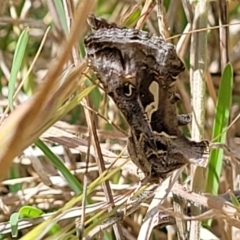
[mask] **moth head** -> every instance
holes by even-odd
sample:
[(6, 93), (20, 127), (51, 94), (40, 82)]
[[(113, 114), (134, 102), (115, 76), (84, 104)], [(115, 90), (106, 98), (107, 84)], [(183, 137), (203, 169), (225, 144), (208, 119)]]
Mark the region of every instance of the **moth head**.
[(87, 22), (89, 26), (90, 26), (92, 30), (98, 30), (104, 28), (114, 28), (118, 26), (114, 23), (109, 23), (104, 19), (96, 17), (94, 14), (90, 14), (87, 19)]
[(174, 46), (175, 45), (170, 44), (166, 44), (167, 51), (165, 51), (165, 58), (164, 60), (165, 70), (168, 76), (169, 74), (174, 81), (177, 78), (179, 74), (185, 70), (185, 67), (182, 60), (181, 60), (177, 54), (176, 50)]

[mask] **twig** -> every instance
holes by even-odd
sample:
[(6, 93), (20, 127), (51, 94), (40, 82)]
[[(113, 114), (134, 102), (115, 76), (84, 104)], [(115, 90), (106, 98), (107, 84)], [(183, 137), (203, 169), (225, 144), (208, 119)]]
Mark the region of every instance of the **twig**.
[(219, 27), (220, 25), (219, 32), (220, 48), (221, 66), (221, 71), (223, 71), (224, 67), (225, 67), (229, 60), (228, 49), (228, 39), (229, 33), (228, 28), (224, 28), (220, 26), (223, 26), (221, 25), (228, 24), (228, 11), (227, 2), (224, 0), (219, 0), (219, 8), (220, 12), (219, 17)]
[[(207, 58), (206, 59), (207, 45), (207, 34), (204, 30), (203, 32), (195, 33), (192, 34), (190, 56), (190, 72), (191, 84), (192, 102), (193, 110), (192, 133), (192, 139), (196, 141), (201, 141), (203, 138), (204, 129), (205, 109), (205, 77)], [(207, 27), (208, 5), (208, 0), (200, 0), (196, 3), (192, 3), (195, 8), (195, 13), (193, 25), (193, 29), (205, 28)], [(205, 189), (205, 184), (204, 179), (205, 169), (201, 168), (202, 167), (191, 166), (191, 170), (193, 178), (192, 185), (192, 190), (196, 192), (201, 192)], [(200, 239), (200, 232), (201, 222), (197, 221), (192, 221), (190, 228), (190, 239)], [(201, 208), (192, 205), (191, 210), (193, 216), (198, 216), (201, 212)]]
[[(91, 134), (92, 142), (95, 153), (95, 157), (97, 164), (99, 168), (99, 173), (101, 174), (106, 170), (99, 141), (98, 139), (96, 127), (93, 114), (92, 113), (89, 109), (85, 108), (84, 109), (84, 110), (89, 130), (90, 134)], [(103, 184), (103, 189), (106, 195), (107, 201), (111, 203), (112, 207), (108, 208), (110, 212), (114, 206), (114, 202), (113, 197), (110, 186), (109, 181), (105, 181)], [(121, 240), (123, 235), (122, 232), (121, 227), (119, 223), (117, 223), (113, 226), (117, 240)], [(78, 47), (74, 47), (72, 51), (73, 59), (76, 66), (77, 66), (80, 61), (79, 57), (80, 55)], [(91, 104), (87, 95), (86, 99), (83, 99), (84, 104), (90, 108), (91, 108)], [(72, 11), (70, 11), (74, 9), (69, 9), (69, 16), (73, 15)]]
[(165, 10), (163, 4), (163, 0), (158, 0), (157, 3), (157, 14), (158, 22), (159, 32), (161, 36), (165, 39), (169, 37), (169, 33), (167, 29), (167, 25), (166, 18)]
[(155, 1), (151, 0), (146, 0), (146, 1), (143, 8), (141, 12), (141, 14), (135, 28), (137, 29), (141, 29), (146, 21), (147, 18), (153, 9), (155, 5)]
[[(150, 205), (147, 213), (145, 217), (144, 222), (140, 230), (138, 237), (139, 240), (146, 240), (150, 238), (150, 235), (153, 229), (156, 225), (155, 220), (158, 218), (159, 214), (159, 209), (163, 202), (171, 190), (174, 184), (181, 173), (183, 169), (184, 168), (181, 168), (173, 173), (173, 174), (162, 182), (158, 187), (155, 192), (155, 196)], [(162, 221), (161, 223), (161, 220), (158, 224), (162, 223), (166, 224), (166, 222)]]

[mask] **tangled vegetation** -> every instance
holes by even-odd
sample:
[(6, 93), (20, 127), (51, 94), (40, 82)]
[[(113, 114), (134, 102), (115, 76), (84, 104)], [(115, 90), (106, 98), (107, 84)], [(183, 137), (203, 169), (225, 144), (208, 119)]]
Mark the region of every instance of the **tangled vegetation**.
[[(190, 1), (184, 0), (106, 1), (102, 0), (64, 1), (47, 1), (27, 0), (10, 1), (2, 0), (0, 10), (0, 94), (1, 98), (0, 157), (0, 178), (1, 182), (0, 195), (0, 235), (1, 239), (107, 239), (168, 239), (240, 239), (239, 202), (240, 197), (239, 186), (239, 117), (240, 87), (239, 81), (240, 55), (240, 35), (239, 30), (240, 0), (204, 0)], [(211, 143), (208, 167), (202, 168), (188, 165), (173, 173), (172, 177), (159, 184), (140, 184), (138, 170), (129, 157), (126, 147), (129, 126), (121, 113), (111, 99), (105, 94), (92, 70), (88, 66), (83, 41), (89, 30), (86, 20), (88, 15), (93, 12), (97, 15), (122, 26), (143, 29), (157, 35), (162, 34), (167, 41), (173, 43), (186, 68), (177, 81), (177, 91), (181, 97), (178, 106), (178, 113), (192, 113), (192, 123), (182, 128), (185, 135), (197, 141), (207, 138)]]

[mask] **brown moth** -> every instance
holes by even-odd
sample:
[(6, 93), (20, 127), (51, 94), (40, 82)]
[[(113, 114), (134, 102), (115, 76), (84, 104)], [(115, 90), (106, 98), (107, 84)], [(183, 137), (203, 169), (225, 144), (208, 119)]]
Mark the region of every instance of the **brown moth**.
[(189, 115), (182, 115), (178, 116), (176, 110), (176, 103), (179, 99), (175, 89), (175, 82), (177, 77), (184, 69), (184, 65), (176, 53), (174, 45), (166, 42), (162, 38), (137, 29), (123, 28), (119, 27), (115, 24), (109, 24), (105, 20), (97, 18), (92, 15), (88, 17), (88, 23), (94, 31), (85, 38), (84, 42), (88, 58), (93, 69), (96, 73), (106, 92), (114, 101), (125, 117), (130, 127), (130, 134), (128, 144), (128, 151), (133, 162), (142, 170), (149, 181), (158, 181), (167, 177), (173, 171), (187, 163), (192, 163), (201, 166), (205, 166), (208, 158), (208, 144), (206, 141), (196, 142), (187, 139), (180, 130), (179, 125), (189, 124), (190, 119)]

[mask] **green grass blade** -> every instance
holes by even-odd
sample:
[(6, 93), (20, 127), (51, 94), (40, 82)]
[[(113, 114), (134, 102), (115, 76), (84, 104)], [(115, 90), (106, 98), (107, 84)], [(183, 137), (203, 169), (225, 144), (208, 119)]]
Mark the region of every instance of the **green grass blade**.
[[(42, 210), (32, 206), (23, 206), (23, 207), (19, 209), (19, 218), (23, 219), (24, 218), (35, 218), (40, 216), (45, 213)], [(58, 224), (54, 224), (56, 225), (53, 225), (51, 229), (49, 230), (48, 234), (50, 235), (54, 234), (60, 230), (60, 226)]]
[(64, 10), (62, 1), (56, 0), (54, 0), (54, 3), (56, 7), (56, 9), (58, 13), (59, 18), (64, 30), (65, 34), (68, 35), (69, 33), (67, 25), (66, 18)]
[(13, 215), (12, 213), (10, 217), (11, 233), (12, 237), (15, 238), (18, 236), (18, 227), (19, 213), (13, 213)]
[[(10, 169), (9, 172), (8, 177), (9, 175), (9, 179), (14, 179), (21, 178), (20, 169), (18, 164), (13, 164)], [(18, 183), (18, 184), (11, 185), (9, 186), (10, 192), (14, 192), (15, 193), (19, 191), (20, 190), (22, 190), (22, 184)]]
[(8, 98), (9, 104), (11, 111), (13, 111), (13, 97), (15, 89), (15, 84), (17, 79), (17, 75), (22, 64), (24, 55), (26, 49), (29, 36), (28, 31), (29, 33), (29, 29), (27, 27), (21, 34), (16, 45), (16, 48), (14, 54), (11, 71), (8, 88), (9, 92), (8, 94)]
[[(213, 127), (212, 138), (215, 141), (221, 143), (226, 143), (226, 129), (228, 126), (230, 111), (232, 100), (233, 73), (233, 70), (231, 64), (227, 64), (223, 72), (220, 85), (216, 109), (216, 114)], [(217, 194), (219, 186), (219, 178), (221, 173), (223, 156), (223, 149), (213, 149), (210, 154), (210, 158), (209, 163), (207, 175), (207, 182), (206, 191), (213, 194)]]
[(34, 218), (42, 215), (43, 214), (45, 213), (42, 210), (35, 207), (29, 206), (23, 206), (23, 207), (19, 209), (19, 212), (20, 218)]
[(235, 196), (233, 192), (229, 191), (230, 198), (232, 203), (233, 203), (234, 206), (239, 207), (240, 207), (240, 204), (237, 197)]
[(82, 186), (76, 178), (66, 167), (62, 162), (42, 141), (38, 139), (35, 143), (35, 144), (38, 148), (42, 150), (42, 151), (52, 162), (57, 169), (62, 173), (69, 185), (75, 193), (77, 195), (81, 194), (83, 189)]

